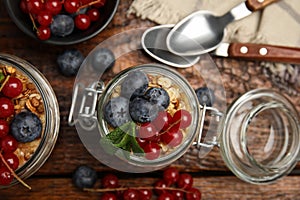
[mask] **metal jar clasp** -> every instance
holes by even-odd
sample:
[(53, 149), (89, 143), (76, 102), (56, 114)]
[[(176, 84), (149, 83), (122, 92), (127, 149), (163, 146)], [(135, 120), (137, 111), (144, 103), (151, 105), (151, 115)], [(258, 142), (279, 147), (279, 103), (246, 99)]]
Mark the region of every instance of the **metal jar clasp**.
[[(102, 81), (98, 81), (93, 83), (88, 87), (85, 87), (84, 84), (78, 83), (75, 86), (72, 98), (72, 101), (69, 115), (68, 120), (68, 125), (73, 126), (77, 123), (79, 123), (82, 128), (86, 130), (91, 130), (95, 128), (97, 124), (98, 120), (97, 119), (97, 113), (96, 109), (98, 98), (103, 92), (103, 91), (105, 87), (104, 83)], [(75, 110), (76, 106), (79, 106), (79, 111), (75, 113)], [(81, 90), (82, 94), (79, 94)]]

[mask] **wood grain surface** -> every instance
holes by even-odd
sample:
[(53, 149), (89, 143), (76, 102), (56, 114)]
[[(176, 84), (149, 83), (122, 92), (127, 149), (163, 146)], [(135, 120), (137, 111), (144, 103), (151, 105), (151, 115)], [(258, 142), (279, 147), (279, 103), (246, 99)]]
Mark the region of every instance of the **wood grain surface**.
[[(141, 182), (145, 185), (151, 185), (161, 177), (161, 171), (142, 174), (130, 174), (116, 171), (102, 164), (90, 155), (81, 142), (74, 127), (68, 126), (67, 121), (75, 77), (66, 77), (60, 74), (56, 62), (57, 55), (66, 49), (77, 48), (86, 55), (101, 42), (110, 37), (130, 29), (154, 26), (155, 24), (149, 21), (139, 19), (132, 15), (126, 15), (132, 0), (121, 0), (118, 10), (113, 20), (107, 28), (95, 37), (79, 44), (67, 46), (56, 46), (41, 43), (27, 36), (19, 30), (9, 17), (3, 5), (0, 0), (0, 52), (15, 55), (29, 61), (39, 69), (46, 77), (55, 91), (59, 104), (61, 116), (61, 122), (59, 135), (57, 143), (50, 157), (37, 173), (25, 181), (33, 188), (31, 192), (19, 184), (10, 188), (0, 190), (0, 199), (7, 200), (19, 199), (24, 200), (31, 199), (48, 200), (101, 199), (100, 194), (83, 192), (74, 187), (71, 180), (72, 173), (76, 167), (83, 164), (88, 165), (96, 169), (100, 177), (109, 172), (117, 173), (123, 185), (130, 186), (139, 186)], [(202, 191), (202, 199), (300, 199), (300, 164), (289, 175), (274, 183), (267, 185), (254, 185), (243, 182), (234, 176), (228, 169), (220, 156), (219, 150), (216, 146), (204, 159), (197, 158), (198, 150), (192, 146), (184, 156), (172, 164), (181, 171), (189, 172), (194, 176), (195, 186)], [(213, 59), (220, 73), (223, 86), (225, 90), (227, 106), (244, 93), (252, 89), (261, 88), (274, 88), (289, 97), (300, 112), (299, 85), (290, 83), (272, 71), (261, 67), (261, 62), (219, 58), (215, 57)], [(128, 66), (140, 59), (142, 55), (138, 53), (118, 62), (117, 67), (107, 74), (107, 79), (112, 78), (124, 65)], [(190, 82), (193, 87), (199, 86), (202, 82), (193, 78), (196, 68), (192, 68), (179, 70)], [(153, 61), (143, 53), (143, 61)], [(209, 73), (207, 70), (202, 73)]]

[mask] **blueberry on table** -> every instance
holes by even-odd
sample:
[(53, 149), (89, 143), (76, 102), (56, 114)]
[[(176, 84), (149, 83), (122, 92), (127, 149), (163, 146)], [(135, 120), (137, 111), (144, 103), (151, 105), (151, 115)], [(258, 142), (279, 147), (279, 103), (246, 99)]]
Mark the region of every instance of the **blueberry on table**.
[(158, 105), (152, 103), (144, 98), (136, 97), (129, 103), (129, 112), (131, 117), (135, 122), (142, 123), (150, 122), (154, 120), (157, 116), (159, 111), (160, 110)]
[(102, 70), (104, 71), (109, 69), (113, 67), (115, 63), (115, 57), (112, 51), (106, 48), (99, 48), (92, 52), (91, 57), (91, 63), (92, 67), (96, 70)]
[(138, 96), (142, 96), (144, 94), (148, 87), (149, 81), (147, 76), (144, 72), (140, 71), (134, 71), (130, 72), (122, 83), (121, 86), (121, 96), (126, 97), (124, 98), (132, 99)]
[(195, 90), (195, 92), (197, 97), (200, 104), (201, 105), (212, 106), (215, 100), (215, 98), (214, 91), (211, 89), (207, 87), (201, 87)]
[(103, 113), (105, 121), (113, 127), (118, 127), (127, 122), (130, 120), (129, 109), (129, 100), (123, 97), (117, 97), (111, 99), (105, 104)]
[(76, 49), (72, 49), (70, 50), (66, 50), (61, 54), (57, 57), (57, 60), (58, 66), (62, 74), (66, 76), (71, 76), (76, 75), (84, 59), (84, 57), (82, 53), (78, 50)]
[(24, 111), (19, 113), (15, 115), (11, 123), (10, 127), (12, 136), (19, 142), (26, 143), (26, 142), (30, 142), (41, 136), (42, 128), (42, 123), (39, 117), (33, 113), (28, 111)]
[(156, 104), (159, 106), (161, 106), (166, 109), (169, 105), (170, 102), (170, 98), (168, 93), (165, 89), (161, 88), (157, 88), (153, 87), (147, 90), (144, 96), (145, 98), (151, 102), (151, 103)]
[(70, 35), (73, 32), (74, 28), (75, 27), (73, 18), (71, 16), (62, 14), (58, 14), (58, 15), (53, 16), (53, 20), (50, 26), (50, 28), (52, 35), (56, 36), (63, 37)]
[(81, 166), (79, 166), (75, 171), (73, 175), (73, 182), (75, 186), (82, 189), (83, 188), (92, 188), (97, 180), (97, 174), (95, 170), (87, 166), (83, 165)]

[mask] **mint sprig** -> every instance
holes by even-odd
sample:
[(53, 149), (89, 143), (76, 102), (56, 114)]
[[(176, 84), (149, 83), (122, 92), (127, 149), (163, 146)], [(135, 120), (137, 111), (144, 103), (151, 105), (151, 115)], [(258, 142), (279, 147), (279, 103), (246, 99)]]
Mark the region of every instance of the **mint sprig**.
[(102, 145), (106, 145), (106, 150), (109, 150), (109, 152), (113, 153), (118, 149), (112, 148), (108, 148), (107, 144), (111, 143), (114, 147), (123, 149), (123, 150), (127, 152), (131, 152), (134, 154), (144, 155), (144, 151), (140, 146), (136, 140), (135, 135), (136, 137), (136, 124), (133, 122), (128, 122), (116, 128), (104, 137), (102, 138), (100, 142)]

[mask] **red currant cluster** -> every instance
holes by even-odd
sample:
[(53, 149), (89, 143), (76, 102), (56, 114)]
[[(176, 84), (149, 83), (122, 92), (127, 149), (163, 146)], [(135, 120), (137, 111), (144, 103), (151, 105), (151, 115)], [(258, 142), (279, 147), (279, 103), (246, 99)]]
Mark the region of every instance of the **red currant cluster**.
[(6, 185), (10, 184), (14, 177), (11, 171), (17, 169), (19, 165), (19, 161), (18, 157), (14, 153), (18, 146), (18, 143), (14, 137), (9, 134), (9, 127), (8, 118), (14, 115), (14, 105), (11, 99), (20, 95), (23, 89), (23, 84), (19, 79), (15, 77), (11, 77), (7, 76), (3, 81), (2, 86), (0, 83), (0, 143), (0, 157), (1, 155), (0, 163), (0, 185)]
[(161, 153), (161, 145), (166, 145), (170, 148), (176, 147), (182, 143), (183, 138), (183, 134), (182, 130), (190, 126), (192, 119), (192, 117), (189, 111), (182, 109), (175, 111), (173, 117), (169, 112), (165, 111), (160, 111), (154, 121), (147, 123), (142, 124), (139, 129), (136, 140), (137, 140), (139, 144), (143, 149), (145, 153), (145, 159), (153, 160), (159, 157)]
[(86, 191), (93, 192), (101, 192), (101, 200), (119, 200), (117, 199), (125, 200), (148, 200), (153, 199), (155, 195), (158, 200), (201, 200), (201, 193), (198, 188), (193, 187), (193, 179), (191, 175), (187, 173), (180, 173), (177, 169), (173, 167), (169, 167), (163, 171), (163, 178), (155, 182), (153, 186), (135, 187), (120, 187), (119, 181), (118, 177), (112, 174), (108, 174), (104, 176), (101, 180), (101, 184), (102, 188), (98, 189), (88, 188), (83, 189)]
[[(89, 28), (92, 22), (100, 20), (100, 13), (99, 8), (103, 7), (106, 1), (107, 0), (20, 0), (20, 9), (25, 13), (29, 15), (32, 22), (38, 38), (41, 40), (46, 40), (50, 38), (52, 31), (50, 27), (52, 22), (55, 17), (60, 14), (68, 15), (71, 19), (78, 30), (85, 30)], [(65, 34), (57, 36), (65, 36), (70, 34), (74, 31), (72, 29)], [(66, 27), (58, 27), (63, 31), (65, 31)], [(83, 10), (85, 12), (79, 12)], [(60, 18), (58, 21), (62, 21)]]

